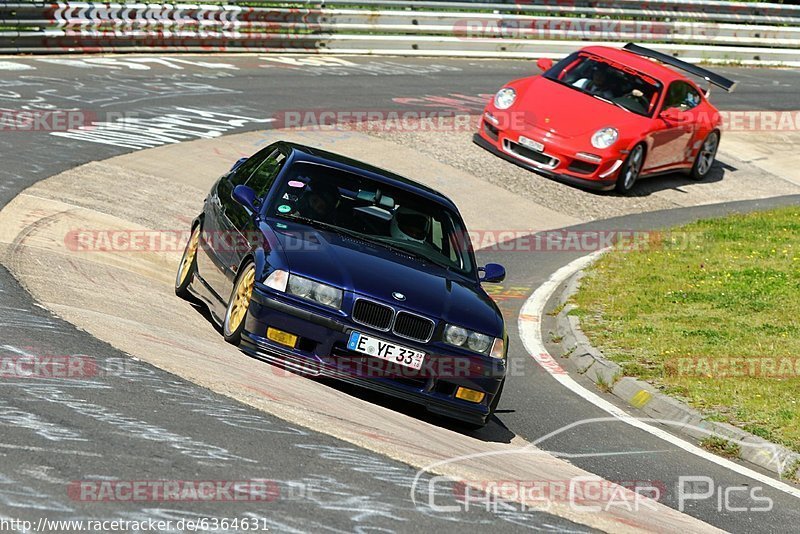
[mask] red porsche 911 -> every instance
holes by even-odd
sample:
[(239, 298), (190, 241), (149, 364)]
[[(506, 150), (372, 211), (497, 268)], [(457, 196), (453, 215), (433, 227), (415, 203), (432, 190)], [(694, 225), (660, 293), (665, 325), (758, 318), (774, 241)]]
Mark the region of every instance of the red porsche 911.
[(501, 88), (486, 107), (474, 140), (480, 146), (501, 157), (528, 169), (562, 181), (593, 189), (607, 190), (615, 188), (622, 193), (630, 191), (638, 179), (668, 172), (687, 172), (693, 179), (701, 180), (710, 172), (720, 141), (721, 119), (717, 109), (708, 102), (709, 90), (704, 91), (690, 79), (667, 66), (676, 67), (731, 92), (735, 82), (697, 66), (682, 61), (668, 55), (630, 43), (622, 49), (593, 45), (574, 53), (555, 64), (549, 59), (540, 59), (537, 64), (544, 74), (512, 81)]

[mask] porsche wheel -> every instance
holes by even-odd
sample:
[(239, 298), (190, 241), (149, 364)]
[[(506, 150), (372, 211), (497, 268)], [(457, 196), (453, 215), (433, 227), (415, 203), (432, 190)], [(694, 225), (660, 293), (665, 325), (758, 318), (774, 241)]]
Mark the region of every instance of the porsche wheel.
[(233, 289), (227, 308), (223, 325), (223, 334), (226, 341), (235, 345), (239, 344), (249, 308), (255, 282), (255, 266), (252, 262), (248, 262), (240, 271)]
[(192, 298), (188, 288), (191, 284), (195, 273), (197, 269), (197, 252), (199, 244), (200, 228), (199, 223), (193, 230), (185, 248), (178, 270), (175, 283), (175, 292), (177, 296), (185, 299)]
[(708, 174), (714, 163), (719, 143), (719, 133), (713, 130), (706, 138), (697, 156), (690, 174), (691, 178), (698, 181), (704, 179)]
[(634, 147), (620, 170), (615, 187), (616, 191), (620, 193), (626, 193), (630, 192), (639, 177), (644, 162), (645, 150), (643, 144), (639, 144)]

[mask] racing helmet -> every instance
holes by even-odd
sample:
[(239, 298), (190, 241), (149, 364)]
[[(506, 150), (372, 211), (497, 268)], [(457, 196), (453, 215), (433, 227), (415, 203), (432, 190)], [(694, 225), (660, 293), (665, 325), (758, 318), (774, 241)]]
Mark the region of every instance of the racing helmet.
[(430, 217), (418, 211), (407, 208), (399, 207), (395, 212), (390, 224), (390, 228), (391, 236), (395, 239), (408, 241), (418, 243), (425, 243), (426, 239), (429, 234), (431, 223)]

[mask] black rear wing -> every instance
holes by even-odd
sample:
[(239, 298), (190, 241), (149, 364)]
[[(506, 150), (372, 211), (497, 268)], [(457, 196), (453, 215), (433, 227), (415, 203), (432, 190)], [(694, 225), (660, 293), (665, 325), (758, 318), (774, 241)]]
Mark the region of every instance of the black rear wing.
[(736, 82), (693, 64), (681, 60), (667, 54), (649, 49), (632, 43), (624, 45), (624, 49), (641, 56), (655, 59), (661, 62), (702, 78), (714, 85), (720, 87), (728, 92), (732, 92), (735, 88)]

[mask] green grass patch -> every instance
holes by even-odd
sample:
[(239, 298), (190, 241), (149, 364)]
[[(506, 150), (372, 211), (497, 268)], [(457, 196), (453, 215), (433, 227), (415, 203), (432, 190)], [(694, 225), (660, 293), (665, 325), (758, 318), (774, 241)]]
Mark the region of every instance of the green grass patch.
[(712, 420), (729, 422), (752, 433), (800, 451), (800, 255), (800, 206), (766, 212), (701, 221), (675, 229), (638, 250), (616, 250), (602, 257), (587, 273), (575, 298), (583, 328), (589, 338), (610, 359), (620, 364), (626, 376), (640, 377), (707, 414)]
[(738, 444), (717, 436), (710, 436), (703, 439), (700, 444), (704, 449), (719, 455), (730, 458), (738, 458), (741, 452), (741, 448)]
[(800, 476), (798, 476), (800, 473), (800, 460), (796, 460), (787, 466), (782, 474), (782, 477), (790, 480), (796, 482), (800, 482)]

